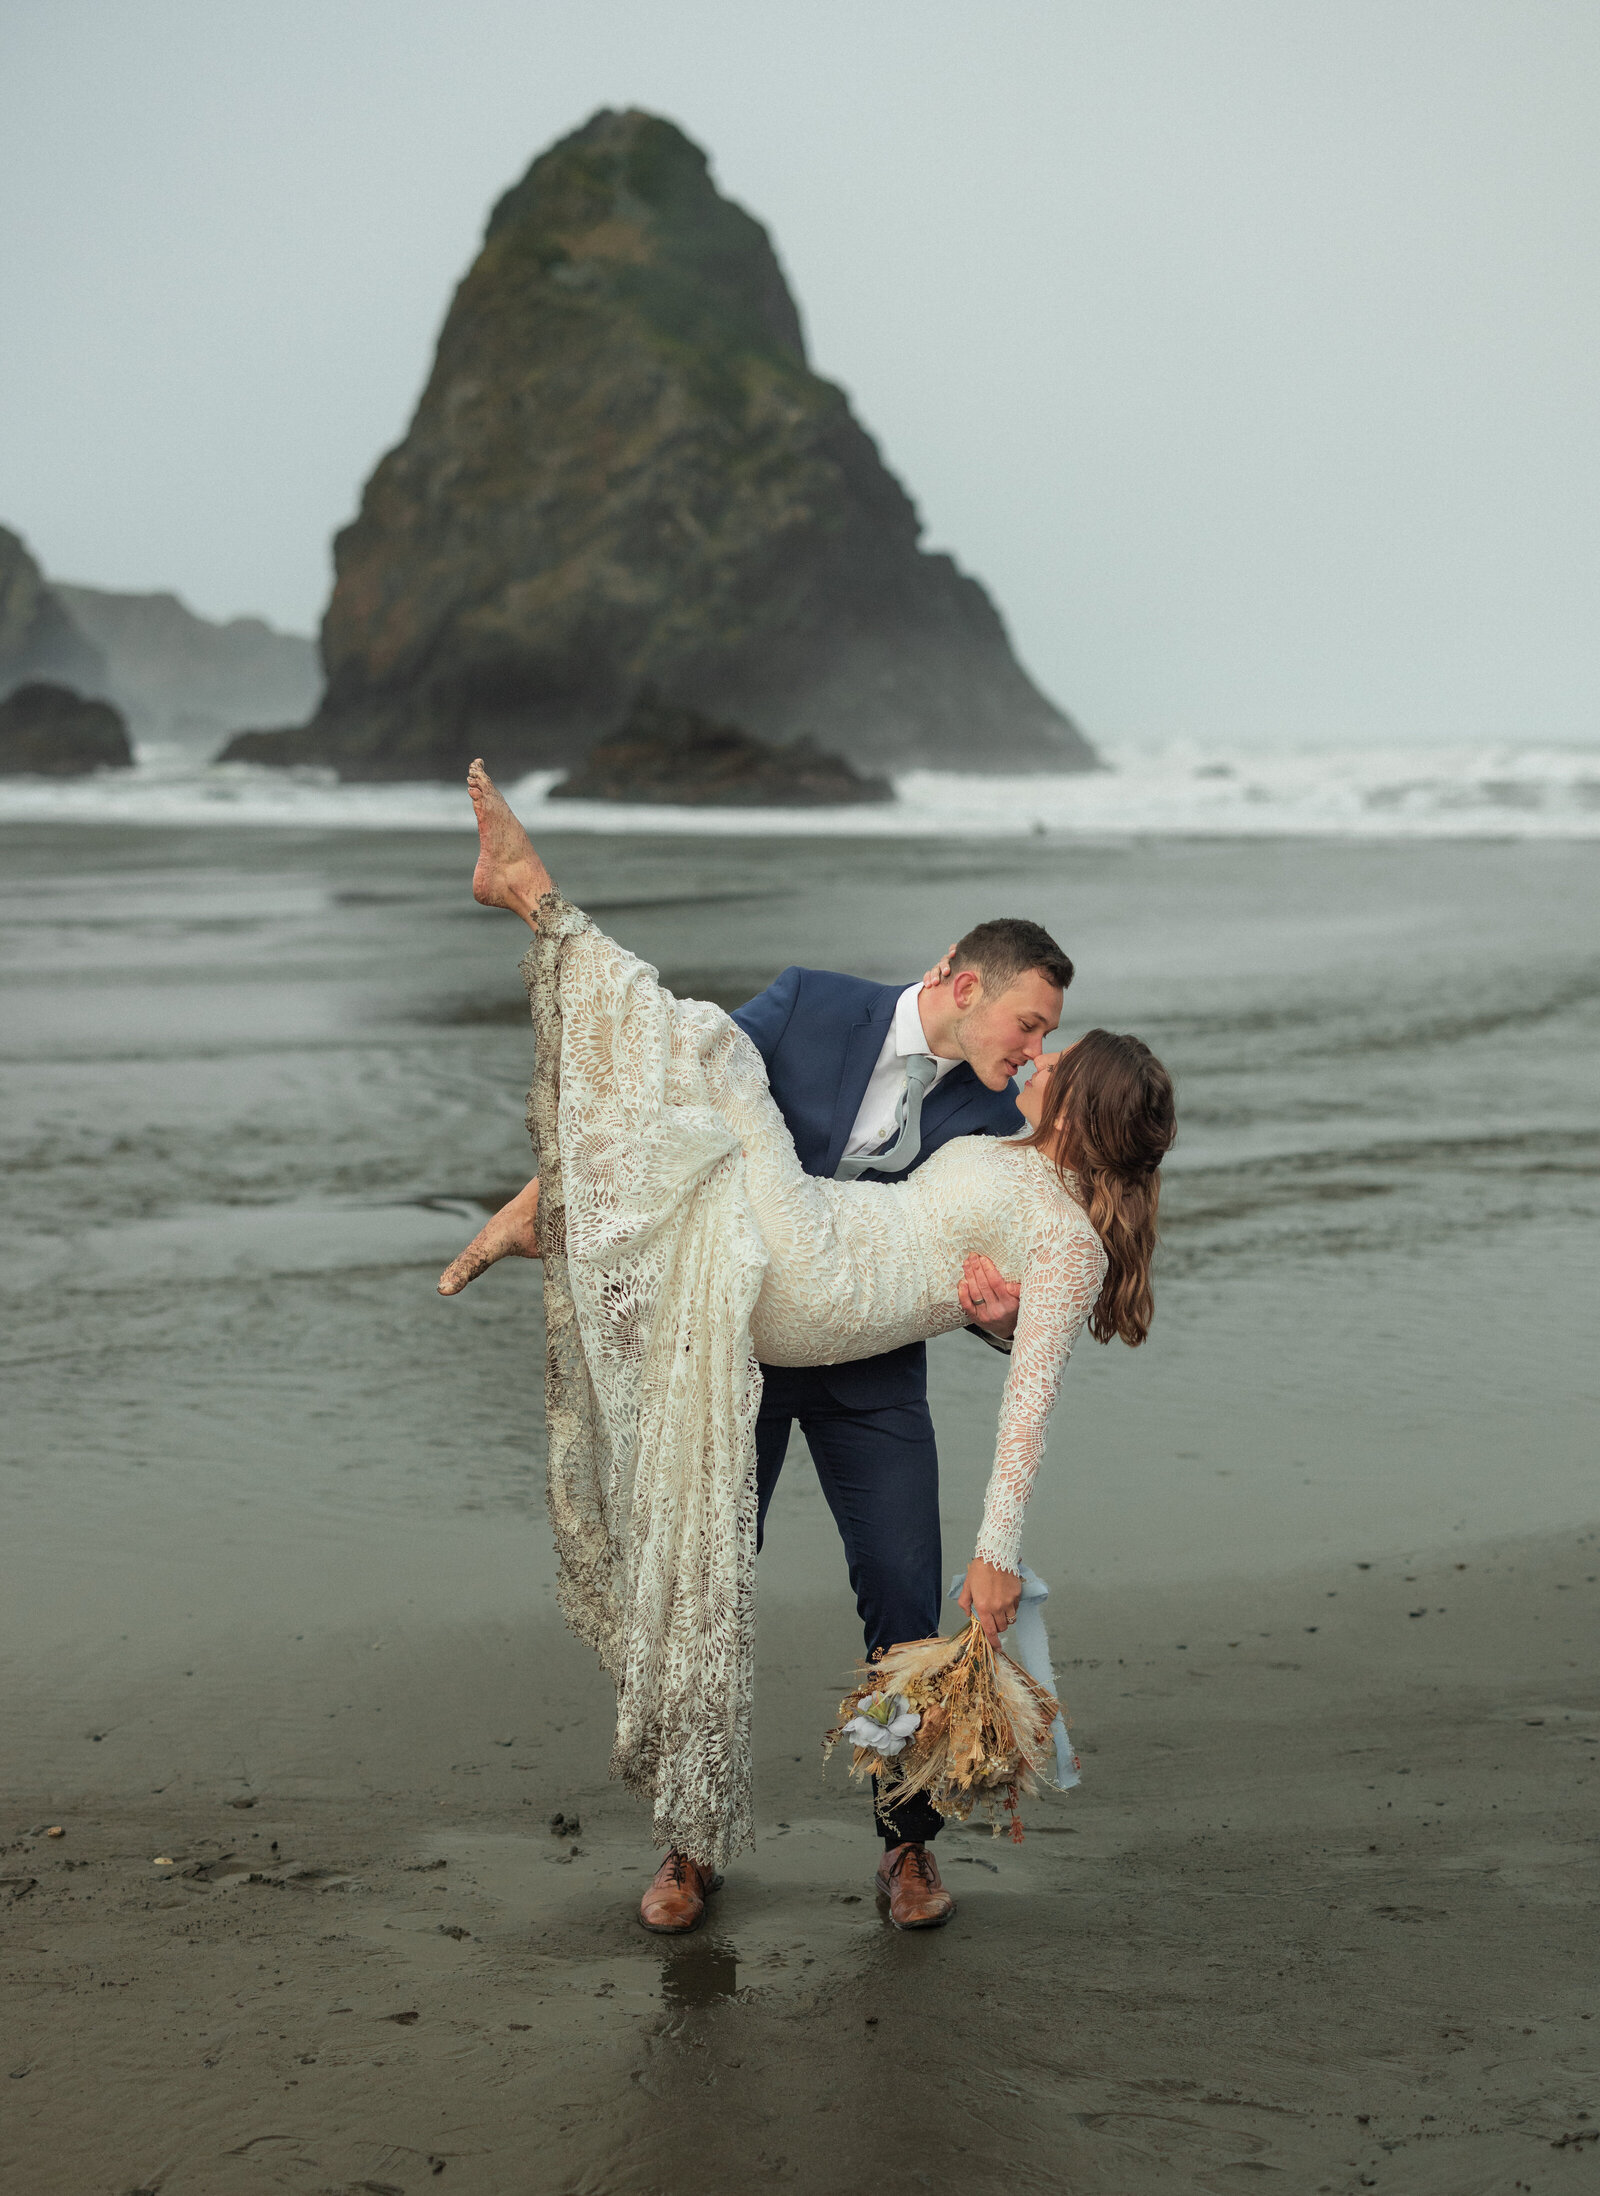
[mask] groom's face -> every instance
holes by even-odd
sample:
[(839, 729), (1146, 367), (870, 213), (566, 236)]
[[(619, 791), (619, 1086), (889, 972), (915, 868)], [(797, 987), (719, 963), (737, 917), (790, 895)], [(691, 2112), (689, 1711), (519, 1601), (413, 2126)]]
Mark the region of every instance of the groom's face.
[[(1029, 971), (991, 999), (968, 970), (956, 975), (958, 1018), (954, 1034), (958, 1047), (980, 1081), (991, 1090), (1003, 1090), (1026, 1063), (1039, 1061), (1045, 1039), (1059, 1023), (1063, 1002), (1062, 992), (1039, 971)], [(962, 1000), (960, 986), (970, 983), (970, 1006)]]

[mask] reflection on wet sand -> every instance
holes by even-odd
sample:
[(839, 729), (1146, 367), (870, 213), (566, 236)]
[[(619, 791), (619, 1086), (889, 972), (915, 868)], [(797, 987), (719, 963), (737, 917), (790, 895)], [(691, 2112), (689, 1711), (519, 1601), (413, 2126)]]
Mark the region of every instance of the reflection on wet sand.
[(724, 1938), (708, 1934), (703, 1928), (672, 1947), (661, 1959), (661, 1991), (663, 2007), (669, 2014), (696, 2011), (735, 1997), (739, 1991), (737, 1948)]

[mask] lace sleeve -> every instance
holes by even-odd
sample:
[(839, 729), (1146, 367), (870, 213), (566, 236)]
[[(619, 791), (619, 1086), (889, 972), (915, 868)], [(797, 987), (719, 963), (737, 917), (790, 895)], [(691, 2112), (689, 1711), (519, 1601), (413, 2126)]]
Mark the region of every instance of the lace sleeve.
[(1105, 1252), (1093, 1232), (1085, 1228), (1065, 1239), (1056, 1236), (1030, 1252), (1023, 1273), (1021, 1302), (1010, 1367), (1001, 1403), (996, 1452), (974, 1555), (1004, 1571), (1019, 1573), (1022, 1520), (1045, 1444), (1045, 1430), (1071, 1348), (1099, 1293), (1106, 1267)]

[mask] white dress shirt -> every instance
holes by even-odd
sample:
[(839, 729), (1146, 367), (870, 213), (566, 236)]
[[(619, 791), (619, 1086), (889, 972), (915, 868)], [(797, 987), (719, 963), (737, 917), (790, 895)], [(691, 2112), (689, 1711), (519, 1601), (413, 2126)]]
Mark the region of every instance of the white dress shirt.
[[(898, 1107), (908, 1081), (904, 1061), (911, 1053), (932, 1057), (917, 1005), (921, 984), (913, 983), (899, 996), (889, 1030), (869, 1080), (842, 1156), (857, 1157), (882, 1148), (895, 1135)], [(959, 1059), (935, 1059), (934, 1081), (928, 1086), (930, 1094), (950, 1071), (961, 1064)]]
[[(915, 983), (907, 987), (898, 1000), (892, 1022), (871, 1075), (842, 1157), (857, 1157), (880, 1148), (895, 1134), (898, 1107), (908, 1079), (903, 1062), (910, 1053), (930, 1055), (917, 1004), (922, 985)], [(1010, 1355), (1012, 1344), (974, 1325), (968, 1330), (1001, 1353)], [(935, 1076), (928, 1088), (929, 1094), (960, 1061), (935, 1058)]]

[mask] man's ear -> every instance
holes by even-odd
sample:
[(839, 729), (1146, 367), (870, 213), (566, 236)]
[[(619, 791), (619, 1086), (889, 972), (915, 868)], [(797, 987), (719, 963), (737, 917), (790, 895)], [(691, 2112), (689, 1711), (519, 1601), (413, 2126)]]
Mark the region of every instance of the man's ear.
[(960, 1011), (965, 1012), (973, 1006), (982, 990), (981, 978), (975, 970), (965, 969), (956, 972), (952, 979), (952, 1001)]

